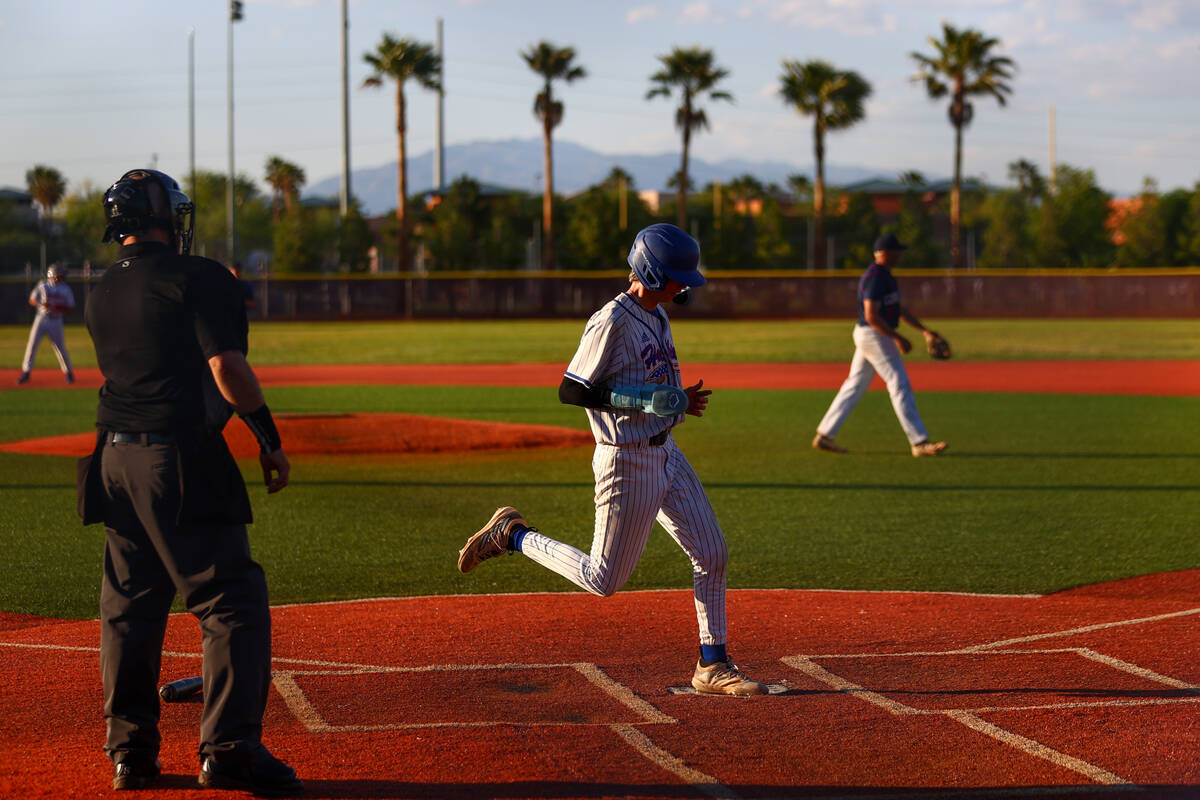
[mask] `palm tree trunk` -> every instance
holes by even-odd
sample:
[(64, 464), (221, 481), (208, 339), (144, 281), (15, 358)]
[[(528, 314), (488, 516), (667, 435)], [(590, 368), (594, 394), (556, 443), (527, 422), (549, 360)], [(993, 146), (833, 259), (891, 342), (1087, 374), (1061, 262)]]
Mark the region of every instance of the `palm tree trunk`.
[[(543, 258), (542, 269), (556, 269), (556, 257), (554, 239), (553, 216), (553, 170), (552, 147), (552, 117), (548, 109), (544, 119), (544, 160), (545, 184), (543, 202)], [(547, 86), (547, 110), (550, 106), (550, 94)]]
[(690, 108), (688, 108), (684, 125), (681, 168), (678, 176), (677, 197), (677, 226), (686, 231), (686, 209), (688, 174), (688, 157), (689, 153), (691, 121)]
[(951, 232), (950, 252), (952, 267), (957, 270), (962, 268), (961, 234), (961, 175), (962, 153), (962, 126), (961, 122), (955, 122), (955, 158), (950, 210)]
[(823, 163), (824, 151), (822, 117), (818, 111), (814, 123), (814, 149), (815, 177), (813, 195), (814, 225), (814, 239), (812, 251), (814, 255), (814, 264), (810, 267), (819, 269), (824, 268), (826, 259), (824, 214), (825, 198), (824, 168)]
[(396, 210), (397, 228), (398, 266), (400, 271), (408, 271), (410, 267), (406, 199), (407, 195), (406, 172), (406, 142), (405, 101), (402, 83), (398, 81), (396, 94), (398, 147), (397, 178), (397, 206)]

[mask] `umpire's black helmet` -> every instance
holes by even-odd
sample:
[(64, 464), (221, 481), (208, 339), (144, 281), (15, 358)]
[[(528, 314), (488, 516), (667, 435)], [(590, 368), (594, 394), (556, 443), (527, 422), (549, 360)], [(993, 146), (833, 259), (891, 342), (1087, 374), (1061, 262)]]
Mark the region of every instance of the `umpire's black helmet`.
[(118, 241), (127, 236), (134, 235), (156, 227), (166, 230), (180, 253), (187, 254), (191, 244), (194, 220), (194, 205), (172, 177), (156, 170), (136, 169), (126, 173), (105, 192), (103, 202), (106, 226), (102, 242)]

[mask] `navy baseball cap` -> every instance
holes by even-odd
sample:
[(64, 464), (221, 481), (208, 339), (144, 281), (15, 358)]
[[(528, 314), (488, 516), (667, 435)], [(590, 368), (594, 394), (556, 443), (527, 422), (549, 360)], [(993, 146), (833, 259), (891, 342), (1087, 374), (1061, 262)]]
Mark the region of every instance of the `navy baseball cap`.
[(902, 244), (894, 234), (890, 233), (875, 239), (873, 251), (903, 250), (908, 249), (906, 245)]

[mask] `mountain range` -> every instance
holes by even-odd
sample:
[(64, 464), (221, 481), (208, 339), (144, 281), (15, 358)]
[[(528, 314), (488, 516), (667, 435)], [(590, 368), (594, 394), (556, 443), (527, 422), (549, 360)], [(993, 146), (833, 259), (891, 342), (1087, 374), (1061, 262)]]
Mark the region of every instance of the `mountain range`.
[[(535, 138), (481, 141), (446, 146), (444, 153), (446, 184), (465, 174), (481, 183), (535, 193), (542, 192), (543, 140)], [(572, 194), (600, 182), (618, 165), (633, 177), (636, 190), (667, 190), (668, 179), (679, 170), (680, 156), (678, 152), (653, 155), (601, 153), (572, 142), (554, 141), (555, 194)], [(694, 186), (701, 187), (712, 181), (725, 182), (748, 173), (764, 184), (775, 183), (785, 187), (788, 176), (798, 173), (813, 176), (812, 164), (727, 159), (713, 162), (690, 157), (689, 174)], [(351, 171), (351, 190), (368, 216), (376, 216), (396, 207), (396, 162)], [(433, 188), (433, 150), (409, 157), (407, 179), (410, 195)], [(880, 169), (825, 164), (826, 182), (838, 185), (880, 176)], [(306, 197), (336, 197), (339, 193), (340, 175), (321, 179), (307, 187)]]

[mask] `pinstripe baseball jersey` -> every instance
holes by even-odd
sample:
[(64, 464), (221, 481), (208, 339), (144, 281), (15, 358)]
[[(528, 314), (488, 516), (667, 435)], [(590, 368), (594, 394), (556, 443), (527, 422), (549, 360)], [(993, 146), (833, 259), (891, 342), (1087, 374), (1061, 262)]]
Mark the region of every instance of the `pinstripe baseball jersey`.
[(48, 279), (39, 282), (31, 292), (29, 299), (37, 305), (37, 315), (53, 320), (62, 318), (62, 312), (55, 308), (73, 309), (75, 305), (73, 294), (70, 288), (64, 283), (52, 284)]
[[(610, 387), (656, 383), (683, 388), (668, 317), (660, 305), (654, 312), (647, 311), (630, 295), (622, 293), (599, 310), (589, 319), (577, 350), (564, 375), (588, 388), (598, 385)], [(642, 441), (684, 421), (684, 414), (666, 419), (637, 409), (590, 408), (586, 411), (597, 444), (622, 445)]]

